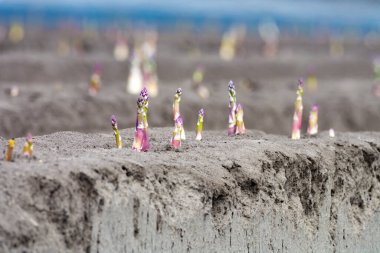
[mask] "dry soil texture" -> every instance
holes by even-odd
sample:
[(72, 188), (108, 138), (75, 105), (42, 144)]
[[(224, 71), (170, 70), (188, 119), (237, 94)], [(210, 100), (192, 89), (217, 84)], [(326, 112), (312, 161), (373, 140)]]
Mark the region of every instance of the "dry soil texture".
[[(34, 138), (35, 156), (31, 161), (17, 155), (14, 162), (0, 161), (0, 252), (35, 253), (64, 253), (185, 252), (274, 252), (307, 253), (316, 252), (335, 253), (352, 252), (371, 253), (380, 252), (380, 134), (372, 132), (340, 133), (332, 139), (325, 132), (316, 137), (293, 141), (284, 136), (269, 135), (258, 131), (248, 131), (245, 136), (227, 137), (225, 131), (205, 131), (203, 141), (194, 141), (195, 134), (188, 128), (187, 139), (180, 151), (173, 151), (168, 144), (171, 133), (170, 128), (153, 128), (150, 132), (152, 149), (144, 154), (131, 151), (133, 129), (121, 130), (125, 148), (115, 149), (112, 133), (84, 134), (73, 132), (61, 132)], [(15, 153), (19, 154), (23, 143), (23, 139), (16, 139)]]

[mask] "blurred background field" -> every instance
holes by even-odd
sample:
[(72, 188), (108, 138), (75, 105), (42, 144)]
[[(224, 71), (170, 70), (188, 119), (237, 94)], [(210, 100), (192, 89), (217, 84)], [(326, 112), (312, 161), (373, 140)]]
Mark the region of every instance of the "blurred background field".
[[(167, 0), (161, 1), (67, 1), (58, 4), (45, 0), (32, 1), (0, 0), (0, 137), (21, 137), (29, 131), (36, 135), (65, 130), (87, 132), (110, 131), (110, 117), (113, 113), (119, 118), (119, 128), (133, 127), (135, 123), (137, 91), (141, 85), (146, 85), (152, 94), (148, 118), (151, 127), (173, 126), (171, 114), (173, 96), (177, 87), (183, 87), (181, 109), (187, 130), (195, 130), (198, 109), (206, 109), (205, 130), (227, 129), (228, 113), (227, 83), (231, 79), (235, 81), (237, 88), (237, 99), (244, 105), (246, 127), (257, 129), (270, 133), (290, 135), (297, 79), (302, 77), (305, 81), (304, 102), (304, 126), (305, 130), (311, 104), (320, 104), (320, 131), (333, 128), (337, 131), (380, 131), (380, 59), (380, 1), (194, 1), (184, 2)], [(98, 89), (97, 77), (101, 85)]]

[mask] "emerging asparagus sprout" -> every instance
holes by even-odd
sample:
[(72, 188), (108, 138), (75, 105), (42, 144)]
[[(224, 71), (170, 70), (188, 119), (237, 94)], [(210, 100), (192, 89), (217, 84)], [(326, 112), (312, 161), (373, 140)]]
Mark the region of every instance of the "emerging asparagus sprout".
[(138, 92), (142, 89), (143, 85), (143, 77), (141, 67), (141, 53), (139, 48), (137, 46), (134, 51), (133, 56), (132, 54), (132, 59), (130, 71), (127, 82), (127, 92), (130, 94), (138, 94)]
[(302, 122), (303, 102), (302, 104), (303, 85), (303, 81), (301, 78), (298, 83), (297, 97), (295, 103), (295, 110), (293, 118), (293, 121), (292, 134), (291, 138), (294, 139), (300, 139), (301, 130)]
[(193, 73), (192, 78), (192, 84), (193, 88), (198, 88), (202, 83), (204, 79), (204, 69), (202, 65), (199, 65)]
[(313, 105), (311, 111), (310, 110), (309, 121), (309, 125), (307, 131), (308, 134), (311, 135), (316, 135), (318, 132), (318, 105)]
[(148, 151), (149, 147), (150, 147), (148, 133), (148, 125), (147, 116), (149, 100), (148, 90), (144, 87), (140, 93), (140, 96), (137, 101), (137, 111), (136, 124), (134, 140), (132, 147), (132, 149), (140, 152), (141, 151)]
[(149, 103), (149, 96), (148, 91), (146, 87), (145, 87), (141, 90), (140, 95), (140, 96), (143, 100), (143, 104), (144, 114), (143, 116), (144, 128), (147, 134), (148, 126), (147, 115)]
[(148, 88), (151, 97), (156, 97), (158, 94), (158, 87), (157, 64), (156, 60), (157, 44), (157, 32), (149, 32), (144, 35), (144, 38), (141, 47), (141, 66), (142, 82), (144, 86)]
[(196, 91), (200, 98), (201, 97), (202, 99), (206, 99), (205, 100), (209, 98), (210, 97), (210, 93), (209, 89), (205, 86), (204, 85), (200, 85), (197, 89)]
[(143, 77), (143, 81), (144, 85), (148, 88), (152, 97), (156, 97), (158, 94), (158, 80), (155, 60), (152, 58), (144, 58), (142, 66)]
[(203, 108), (199, 110), (198, 115), (197, 125), (196, 140), (202, 140), (203, 123), (204, 119), (205, 112)]
[(237, 105), (236, 114), (236, 134), (244, 134), (245, 132), (245, 127), (243, 119), (244, 114), (243, 113), (243, 108), (241, 104), (240, 103)]
[(243, 109), (241, 104), (237, 104), (236, 95), (236, 89), (234, 84), (232, 80), (229, 83), (228, 87), (229, 91), (229, 117), (228, 132), (228, 136), (232, 136), (238, 134), (244, 134), (245, 132), (245, 128), (243, 118)]
[(236, 91), (235, 86), (232, 80), (231, 80), (228, 85), (229, 93), (229, 121), (228, 132), (228, 136), (231, 136), (235, 134), (236, 130), (236, 107), (237, 109), (236, 100)]
[(143, 88), (140, 93), (140, 97), (143, 98), (144, 102), (148, 103), (149, 99), (149, 96), (148, 91), (146, 87), (143, 87)]
[[(179, 88), (176, 90), (176, 94), (174, 95), (173, 110), (173, 118), (176, 125), (176, 122), (177, 118), (181, 116), (180, 113), (180, 104), (182, 92), (182, 90), (183, 89)], [(183, 129), (183, 123), (182, 123), (181, 138), (181, 140), (185, 140), (186, 139), (184, 127)], [(181, 118), (182, 122), (183, 122), (183, 121)]]
[(15, 139), (10, 139), (8, 142), (7, 148), (5, 152), (4, 160), (7, 161), (12, 161), (13, 151), (15, 143)]
[(121, 149), (122, 147), (122, 142), (121, 137), (119, 133), (117, 122), (117, 120), (114, 114), (113, 116), (112, 114), (111, 119), (111, 123), (114, 133), (116, 141), (116, 145), (118, 149)]
[(127, 40), (124, 38), (123, 38), (121, 34), (118, 34), (118, 37), (115, 44), (113, 53), (114, 55), (115, 60), (120, 61), (118, 62), (123, 62), (127, 60), (129, 55), (129, 50)]
[(195, 90), (199, 97), (203, 98), (201, 99), (205, 99), (209, 98), (210, 94), (209, 89), (203, 84), (204, 76), (204, 69), (202, 65), (199, 65), (193, 73), (192, 78), (192, 88)]
[(313, 67), (309, 69), (307, 78), (306, 82), (308, 90), (308, 91), (313, 92), (315, 92), (317, 90), (318, 86), (318, 81), (317, 77), (315, 73), (315, 69)]
[(329, 129), (329, 135), (331, 138), (335, 137), (335, 133), (334, 129), (330, 128), (332, 129)]
[(236, 46), (237, 40), (237, 36), (236, 32), (232, 30), (225, 33), (224, 33), (221, 43), (219, 51), (220, 58), (225, 61), (229, 61), (233, 59), (235, 56)]
[(89, 93), (91, 96), (95, 96), (99, 93), (101, 85), (101, 69), (100, 65), (95, 65), (93, 73), (91, 76), (89, 87)]
[(29, 133), (26, 138), (26, 141), (23, 147), (23, 155), (27, 157), (27, 158), (31, 158), (33, 153), (33, 148), (32, 135)]
[(180, 88), (179, 87), (176, 91), (175, 96), (174, 94), (173, 111), (173, 119), (176, 120), (176, 118), (180, 116), (180, 100), (181, 102), (182, 89)]
[(178, 116), (176, 120), (175, 121), (175, 125), (174, 130), (172, 135), (171, 144), (172, 148), (177, 149), (179, 149), (181, 146), (181, 139), (183, 128), (183, 121), (181, 116)]

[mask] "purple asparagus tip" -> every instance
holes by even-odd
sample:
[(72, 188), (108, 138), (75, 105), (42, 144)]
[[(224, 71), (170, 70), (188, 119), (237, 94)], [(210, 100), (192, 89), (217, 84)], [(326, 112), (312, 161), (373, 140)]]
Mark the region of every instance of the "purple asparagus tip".
[(233, 90), (231, 89), (235, 90), (235, 85), (233, 81), (231, 80), (230, 79), (228, 86), (229, 90)]
[(30, 133), (28, 133), (26, 137), (26, 138), (27, 141), (31, 141), (32, 139), (32, 134)]
[(182, 88), (178, 88), (176, 91), (176, 92), (180, 97), (182, 94)]
[(298, 86), (304, 87), (302, 86), (304, 86), (304, 82), (302, 78), (301, 77), (298, 81)]
[(149, 96), (148, 91), (146, 87), (145, 87), (141, 90), (140, 94), (140, 98), (141, 97), (146, 101), (150, 100), (149, 99)]
[(178, 116), (176, 120), (175, 121), (176, 125), (177, 124), (183, 125), (183, 120), (181, 116)]
[(202, 108), (201, 108), (198, 113), (198, 115), (204, 116), (205, 114), (205, 110)]
[(112, 115), (111, 118), (111, 122), (112, 126), (114, 126), (118, 123), (117, 122), (115, 115)]
[(319, 109), (319, 105), (318, 104), (314, 104), (312, 107), (312, 111), (317, 111)]

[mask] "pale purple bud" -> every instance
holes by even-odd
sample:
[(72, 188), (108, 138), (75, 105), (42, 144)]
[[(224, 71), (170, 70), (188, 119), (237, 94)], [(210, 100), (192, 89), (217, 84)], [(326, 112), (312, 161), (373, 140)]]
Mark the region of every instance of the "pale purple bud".
[(233, 81), (231, 80), (230, 79), (228, 86), (229, 90), (235, 90), (235, 85)]
[(149, 99), (149, 96), (148, 91), (146, 87), (144, 87), (141, 91), (140, 93), (140, 97), (144, 99), (146, 101), (150, 100)]
[(26, 137), (27, 142), (28, 141), (32, 141), (32, 134), (30, 133), (28, 133)]
[(198, 115), (204, 116), (205, 114), (205, 110), (203, 108), (199, 110)]
[(181, 116), (178, 116), (175, 121), (176, 124), (183, 125), (183, 120)]
[(117, 125), (117, 121), (115, 115), (112, 115), (111, 118), (111, 122), (112, 126), (116, 126)]
[(302, 78), (301, 77), (298, 81), (298, 86), (304, 87), (302, 86), (304, 86), (304, 82)]

